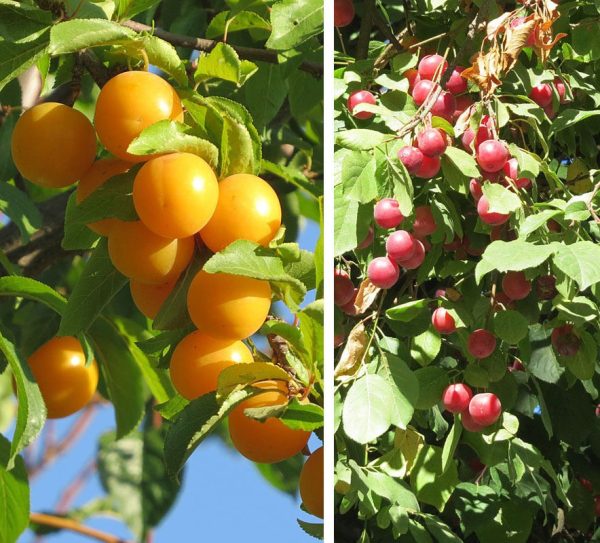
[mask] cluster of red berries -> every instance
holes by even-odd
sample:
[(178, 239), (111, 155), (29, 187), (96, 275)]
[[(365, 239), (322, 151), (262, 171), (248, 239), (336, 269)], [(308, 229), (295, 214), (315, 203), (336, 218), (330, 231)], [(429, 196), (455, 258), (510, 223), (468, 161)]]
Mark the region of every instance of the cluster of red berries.
[(498, 397), (492, 393), (481, 393), (473, 395), (471, 388), (467, 385), (462, 383), (448, 385), (442, 395), (442, 402), (445, 409), (451, 413), (460, 414), (463, 427), (467, 430), (473, 432), (479, 432), (492, 425), (499, 419), (502, 412), (502, 406)]

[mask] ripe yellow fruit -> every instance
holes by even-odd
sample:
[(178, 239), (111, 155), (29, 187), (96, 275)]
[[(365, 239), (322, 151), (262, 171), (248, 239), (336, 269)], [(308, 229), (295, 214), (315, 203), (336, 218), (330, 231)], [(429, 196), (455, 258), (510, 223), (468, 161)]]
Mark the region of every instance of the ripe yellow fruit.
[(123, 222), (111, 230), (108, 240), (108, 247), (109, 255), (113, 264), (122, 274), (131, 279), (148, 284), (162, 284), (176, 280), (192, 259), (194, 248), (194, 238), (170, 239), (158, 236), (149, 230), (139, 221)]
[(323, 518), (324, 514), (324, 483), (323, 479), (324, 469), (324, 449), (321, 447), (312, 453), (306, 461), (301, 472), (299, 482), (299, 489), (303, 504), (309, 513), (318, 517)]
[[(116, 159), (109, 158), (96, 161), (86, 173), (80, 179), (77, 187), (76, 196), (77, 203), (80, 203), (109, 179), (117, 175), (127, 172), (131, 166), (130, 163)], [(87, 225), (93, 231), (103, 236), (107, 236), (114, 225), (121, 222), (118, 219), (110, 218), (91, 223)]]
[(210, 220), (200, 233), (201, 238), (207, 246), (214, 252), (220, 251), (233, 242), (239, 239), (253, 241), (266, 247), (277, 233), (281, 225), (281, 208), (277, 195), (268, 183), (256, 176), (248, 174), (236, 174), (219, 181), (219, 197), (216, 209)]
[(17, 121), (12, 135), (11, 150), (14, 163), (21, 175), (33, 183), (48, 188), (60, 188), (70, 185), (82, 177), (93, 164), (96, 153), (96, 138), (93, 126), (87, 118), (80, 112), (63, 104), (51, 102), (47, 102), (35, 106), (26, 111)]
[(161, 284), (147, 284), (134, 280), (130, 280), (130, 290), (134, 303), (141, 313), (150, 319), (154, 319), (158, 313), (163, 304), (170, 295), (176, 284), (176, 280)]
[(218, 198), (218, 185), (216, 176), (208, 163), (198, 156), (188, 153), (174, 153), (155, 158), (147, 162), (136, 175), (133, 190), (133, 199), (136, 211), (142, 222), (153, 232), (166, 238), (181, 238), (193, 236), (209, 221), (216, 207)]
[(28, 364), (38, 384), (47, 409), (49, 418), (61, 418), (71, 415), (83, 407), (92, 399), (97, 387), (99, 376), (98, 366), (94, 360), (86, 367), (86, 357), (80, 342), (75, 337), (67, 336), (53, 338), (38, 348), (28, 359)]
[(144, 162), (152, 156), (138, 156), (129, 154), (127, 150), (130, 144), (146, 128), (159, 121), (169, 119), (183, 121), (183, 111), (181, 101), (173, 87), (158, 75), (141, 71), (128, 71), (117, 75), (108, 81), (101, 90), (97, 100), (94, 122), (100, 140), (107, 150), (117, 157), (130, 162)]
[(271, 305), (271, 289), (268, 282), (246, 277), (221, 273), (211, 274), (201, 270), (193, 279), (188, 291), (187, 300), (188, 310), (193, 323), (202, 331), (216, 338), (231, 340), (239, 340), (247, 338), (256, 332), (264, 323)]
[(242, 402), (233, 409), (229, 416), (229, 433), (235, 448), (243, 455), (254, 462), (267, 463), (281, 462), (301, 452), (306, 445), (310, 436), (310, 432), (291, 429), (277, 418), (272, 417), (263, 422), (247, 417), (244, 413), (244, 409), (282, 405), (287, 402), (287, 384), (280, 381), (265, 381), (252, 385), (258, 388), (269, 388), (273, 390), (266, 390)]
[(200, 331), (195, 331), (188, 335), (178, 344), (173, 353), (170, 364), (170, 373), (173, 384), (179, 393), (188, 400), (192, 400), (217, 389), (218, 377), (222, 370), (237, 363), (253, 363), (253, 357), (251, 352), (245, 344), (240, 341), (219, 340), (211, 337)]

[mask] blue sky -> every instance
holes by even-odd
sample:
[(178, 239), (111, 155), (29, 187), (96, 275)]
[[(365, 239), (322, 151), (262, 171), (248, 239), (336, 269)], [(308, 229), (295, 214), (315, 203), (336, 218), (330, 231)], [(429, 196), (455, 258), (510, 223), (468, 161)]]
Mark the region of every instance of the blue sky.
[[(214, 437), (204, 442), (188, 461), (184, 483), (177, 502), (155, 533), (154, 543), (205, 541), (256, 541), (259, 533), (261, 543), (305, 543), (316, 540), (303, 533), (295, 521), (299, 517), (310, 522), (319, 521), (301, 511), (299, 497), (294, 498), (275, 489), (263, 479), (253, 464)], [(95, 456), (98, 437), (107, 431), (114, 429), (114, 418), (111, 406), (100, 408), (91, 427), (75, 446), (31, 482), (32, 511), (53, 511), (59, 498), (67, 485)], [(111, 519), (98, 518), (87, 521), (88, 525), (126, 539), (132, 537), (122, 522)], [(319, 234), (318, 226), (307, 220), (303, 225), (298, 241), (303, 248), (313, 250)], [(97, 476), (92, 476), (73, 505), (78, 506), (103, 494)], [(44, 537), (48, 543), (89, 543), (90, 539), (68, 532)], [(74, 417), (58, 422), (57, 429), (59, 435), (73, 423)], [(28, 531), (20, 538), (19, 543), (34, 543), (35, 537)], [(311, 450), (320, 446), (320, 441), (312, 437)]]

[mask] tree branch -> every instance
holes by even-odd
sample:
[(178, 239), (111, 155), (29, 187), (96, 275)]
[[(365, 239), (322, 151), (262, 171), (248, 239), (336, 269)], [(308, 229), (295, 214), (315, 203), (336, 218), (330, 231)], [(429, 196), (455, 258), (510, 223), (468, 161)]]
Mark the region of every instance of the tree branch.
[[(155, 27), (156, 28), (134, 21), (126, 21), (121, 24), (137, 32), (148, 32), (174, 45), (184, 47), (191, 48), (200, 51), (209, 52), (219, 43), (218, 41), (175, 34)], [(279, 64), (278, 55), (276, 51), (232, 45), (231, 47), (236, 51), (240, 58), (253, 61), (260, 61)], [(299, 69), (319, 78), (323, 76), (323, 64), (306, 61), (299, 65)]]
[(358, 60), (366, 59), (368, 55), (368, 50), (376, 9), (377, 9), (375, 0), (366, 0), (363, 5), (363, 13), (361, 21), (361, 26), (359, 34), (355, 57)]
[(57, 528), (72, 531), (104, 543), (127, 543), (125, 540), (98, 530), (83, 525), (74, 520), (52, 515), (34, 512), (30, 514), (30, 522), (38, 524)]

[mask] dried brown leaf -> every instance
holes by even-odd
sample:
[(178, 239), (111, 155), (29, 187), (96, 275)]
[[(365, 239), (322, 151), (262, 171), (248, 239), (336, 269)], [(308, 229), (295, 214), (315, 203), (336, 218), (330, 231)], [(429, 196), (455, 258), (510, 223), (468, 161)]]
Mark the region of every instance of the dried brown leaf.
[(503, 59), (500, 50), (494, 47), (488, 52), (484, 54), (478, 53), (475, 57), (472, 66), (466, 69), (462, 73), (462, 77), (470, 80), (479, 86), (486, 96), (490, 96), (501, 83), (500, 76), (502, 72)]
[(506, 12), (489, 22), (488, 23), (486, 29), (486, 33), (488, 40), (492, 41), (496, 37), (498, 33), (503, 31), (507, 21), (511, 16), (511, 12)]
[(381, 289), (377, 287), (367, 278), (360, 285), (354, 303), (357, 315), (363, 314), (374, 302)]
[(368, 338), (364, 324), (360, 322), (351, 330), (338, 363), (335, 369), (334, 376), (337, 379), (353, 376), (359, 368), (363, 357), (366, 351), (368, 342)]
[(509, 58), (509, 64), (504, 70), (509, 70), (513, 66), (522, 50), (527, 44), (530, 35), (537, 23), (536, 18), (532, 17), (515, 28), (509, 26), (506, 30), (504, 41), (504, 52)]

